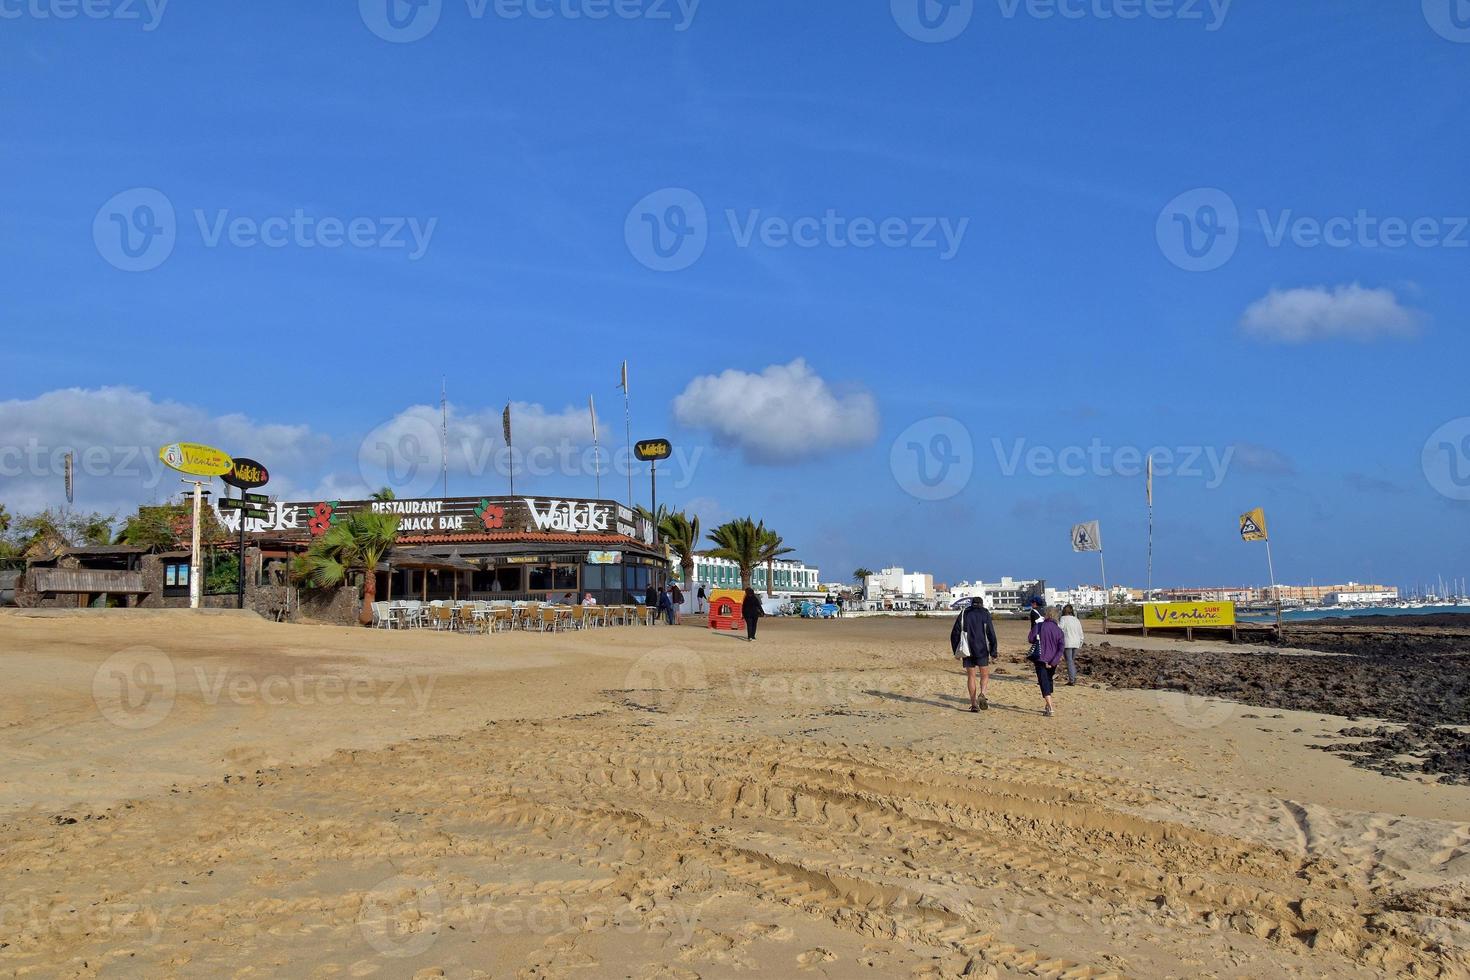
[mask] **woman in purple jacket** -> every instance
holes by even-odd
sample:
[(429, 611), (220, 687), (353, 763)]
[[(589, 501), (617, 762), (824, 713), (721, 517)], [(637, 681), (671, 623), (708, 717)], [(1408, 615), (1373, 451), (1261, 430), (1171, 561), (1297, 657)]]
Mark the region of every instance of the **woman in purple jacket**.
[(1032, 657), (1045, 706), (1044, 715), (1051, 718), (1054, 714), (1053, 694), (1055, 672), (1064, 655), (1065, 645), (1065, 635), (1056, 621), (1056, 609), (1047, 607), (1043, 617), (1034, 624), (1028, 638), (1036, 651)]

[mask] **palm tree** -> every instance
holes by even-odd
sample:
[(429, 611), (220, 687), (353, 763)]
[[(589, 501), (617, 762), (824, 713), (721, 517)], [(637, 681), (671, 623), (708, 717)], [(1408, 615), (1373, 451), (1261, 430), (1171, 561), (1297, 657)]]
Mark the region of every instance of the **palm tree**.
[(352, 573), (359, 572), (363, 575), (363, 601), (359, 619), (361, 624), (370, 625), (372, 621), (372, 606), (376, 598), (376, 566), (395, 543), (399, 524), (398, 516), (363, 512), (354, 514), (330, 528), (316, 540), (301, 559), (300, 568), (304, 582), (308, 587), (329, 588), (340, 586)]
[(717, 527), (709, 535), (709, 539), (717, 546), (708, 553), (712, 557), (727, 559), (735, 563), (739, 569), (743, 588), (751, 588), (753, 569), (764, 560), (763, 553), (767, 532), (763, 524), (758, 524), (749, 517), (745, 517), (727, 522)]
[(371, 499), (376, 502), (382, 502), (391, 501), (396, 499), (396, 493), (391, 487), (385, 486), (371, 494)]
[(865, 584), (867, 578), (876, 573), (865, 567), (859, 567), (853, 571), (852, 576), (854, 582), (858, 584)]
[(766, 529), (762, 526), (762, 533), (760, 554), (767, 567), (766, 588), (767, 597), (773, 596), (774, 568), (774, 563), (778, 558), (794, 553), (794, 548), (785, 547), (782, 537), (773, 531)]
[(657, 533), (662, 533), (662, 526), (671, 514), (670, 508), (666, 505), (659, 505), (656, 512), (651, 511), (638, 504), (633, 507), (636, 518), (647, 520)]
[(700, 543), (701, 525), (698, 516), (690, 516), (682, 511), (667, 514), (660, 526), (660, 531), (666, 543), (678, 560), (683, 576), (683, 584), (686, 589), (692, 588), (695, 563), (695, 552)]

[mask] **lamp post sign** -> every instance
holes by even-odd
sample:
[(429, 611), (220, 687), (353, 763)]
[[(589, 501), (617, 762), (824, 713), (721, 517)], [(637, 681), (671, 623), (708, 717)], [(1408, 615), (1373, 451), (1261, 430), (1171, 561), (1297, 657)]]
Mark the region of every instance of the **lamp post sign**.
[(635, 455), (638, 460), (650, 462), (651, 490), (651, 518), (654, 525), (653, 529), (654, 543), (658, 538), (658, 526), (656, 484), (656, 466), (658, 461), (670, 458), (672, 454), (672, 444), (666, 439), (642, 440), (635, 445)]
[(271, 501), (266, 495), (247, 492), (263, 486), (269, 481), (269, 472), (263, 464), (249, 458), (236, 458), (230, 471), (221, 477), (223, 482), (242, 491), (237, 499), (224, 498), (217, 505), (222, 509), (238, 511), (240, 516), (237, 582), (237, 607), (243, 610), (245, 603), (246, 554), (245, 549), (246, 519), (268, 520), (271, 515), (265, 508)]
[(244, 458), (235, 458), (230, 471), (222, 475), (221, 479), (227, 484), (242, 490), (252, 490), (265, 485), (269, 480), (268, 470), (261, 464), (253, 460)]

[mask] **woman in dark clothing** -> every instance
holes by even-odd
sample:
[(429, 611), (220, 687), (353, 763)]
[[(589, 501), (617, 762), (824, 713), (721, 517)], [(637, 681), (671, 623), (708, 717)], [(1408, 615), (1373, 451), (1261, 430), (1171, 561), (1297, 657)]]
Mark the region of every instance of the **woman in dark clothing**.
[(1056, 609), (1048, 608), (1043, 612), (1041, 620), (1033, 626), (1028, 638), (1036, 650), (1030, 657), (1035, 667), (1039, 687), (1044, 700), (1044, 716), (1054, 717), (1054, 678), (1057, 667), (1064, 657), (1065, 645), (1065, 635), (1056, 621)]
[(747, 588), (742, 603), (742, 616), (746, 625), (748, 641), (754, 641), (756, 634), (758, 621), (764, 614), (760, 598), (752, 588)]

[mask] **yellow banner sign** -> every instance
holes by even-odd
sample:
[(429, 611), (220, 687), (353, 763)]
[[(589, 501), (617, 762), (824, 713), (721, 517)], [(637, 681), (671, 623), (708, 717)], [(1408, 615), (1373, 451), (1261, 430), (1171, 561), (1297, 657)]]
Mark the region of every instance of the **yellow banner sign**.
[(1180, 602), (1176, 603), (1147, 603), (1144, 608), (1144, 619), (1146, 627), (1153, 628), (1228, 627), (1236, 625), (1235, 604), (1228, 602)]
[(164, 464), (180, 472), (192, 475), (206, 477), (218, 477), (230, 473), (234, 467), (234, 461), (229, 455), (218, 449), (193, 443), (179, 443), (166, 446), (160, 450), (159, 457)]

